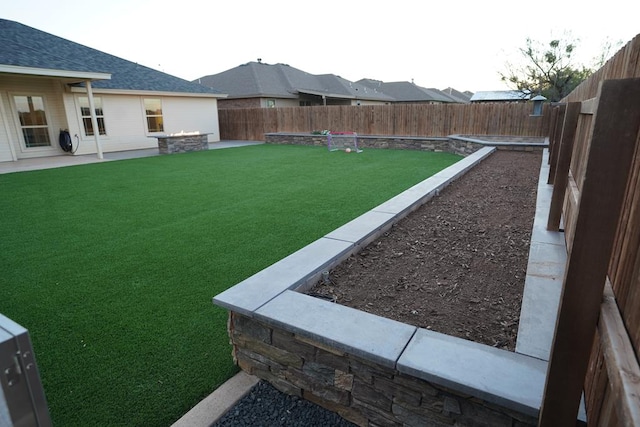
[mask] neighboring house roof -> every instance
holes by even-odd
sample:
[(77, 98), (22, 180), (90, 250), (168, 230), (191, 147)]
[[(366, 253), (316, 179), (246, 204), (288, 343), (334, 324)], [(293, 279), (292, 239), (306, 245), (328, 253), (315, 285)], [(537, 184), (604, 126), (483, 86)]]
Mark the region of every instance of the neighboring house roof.
[(470, 100), (472, 102), (481, 102), (504, 101), (520, 101), (529, 100), (531, 94), (517, 90), (509, 90), (507, 91), (481, 91), (474, 93)]
[(447, 88), (442, 90), (446, 95), (461, 103), (469, 103), (472, 95), (473, 95), (473, 93), (468, 91), (462, 92), (450, 87)]
[(0, 72), (9, 72), (20, 73), (20, 69), (62, 70), (75, 72), (111, 74), (111, 78), (92, 82), (92, 88), (140, 91), (173, 92), (196, 94), (223, 94), (214, 89), (193, 83), (85, 46), (10, 20), (0, 19)]
[(438, 89), (432, 88), (426, 88), (416, 85), (411, 82), (386, 82), (370, 79), (362, 79), (357, 82), (370, 88), (378, 90), (392, 97), (397, 102), (433, 102), (450, 103), (458, 102)]
[(228, 94), (230, 99), (237, 98), (271, 97), (276, 98), (298, 98), (299, 93), (304, 93), (335, 98), (371, 100), (393, 102), (392, 98), (385, 94), (359, 84), (351, 82), (333, 74), (314, 75), (284, 64), (268, 64), (260, 62), (250, 62), (217, 74), (202, 77), (193, 81), (206, 86), (214, 87)]

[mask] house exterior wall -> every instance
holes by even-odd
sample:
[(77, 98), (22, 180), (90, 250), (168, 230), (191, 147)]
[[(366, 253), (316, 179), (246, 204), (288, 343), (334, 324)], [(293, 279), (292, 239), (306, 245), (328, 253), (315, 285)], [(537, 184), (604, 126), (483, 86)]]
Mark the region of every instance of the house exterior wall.
[(163, 97), (163, 113), (165, 117), (165, 133), (172, 133), (196, 131), (209, 134), (208, 139), (209, 142), (216, 142), (220, 140), (217, 99), (213, 98), (168, 97)]
[(379, 101), (371, 100), (352, 100), (350, 105), (383, 105), (390, 104), (390, 102)]
[(260, 98), (244, 98), (240, 99), (220, 99), (218, 102), (219, 108), (223, 109), (240, 108), (260, 108), (261, 106), (260, 102)]
[[(80, 108), (79, 97), (87, 97), (86, 93), (73, 92), (59, 80), (50, 78), (10, 77), (2, 76), (0, 82), (0, 161), (9, 161), (27, 158), (52, 156), (65, 154), (58, 144), (59, 129), (68, 129), (72, 137), (74, 148), (79, 144), (76, 155), (97, 153), (94, 136), (85, 134)], [(157, 140), (147, 129), (144, 102), (144, 98), (161, 98), (164, 128), (163, 134), (198, 131), (202, 133), (208, 133), (209, 142), (220, 141), (217, 105), (217, 99), (209, 97), (165, 96), (150, 94), (109, 94), (94, 90), (94, 97), (101, 99), (105, 125), (107, 134), (100, 136), (101, 147), (104, 152), (151, 148), (157, 147)], [(33, 95), (42, 96), (44, 100), (51, 147), (25, 148), (13, 97), (16, 95)]]
[(259, 106), (262, 108), (271, 108), (268, 101), (275, 100), (275, 108), (290, 107), (300, 107), (300, 99), (294, 99), (272, 98), (261, 98), (260, 101), (261, 105)]
[[(65, 108), (62, 99), (62, 86), (58, 81), (51, 79), (24, 77), (4, 77), (0, 78), (0, 96), (2, 104), (0, 111), (3, 116), (0, 122), (0, 127), (6, 128), (0, 132), (0, 161), (13, 161), (12, 150), (18, 159), (25, 158), (42, 157), (63, 154), (57, 142), (59, 129), (66, 128)], [(14, 95), (41, 96), (44, 101), (51, 147), (26, 148), (24, 145), (17, 113), (14, 102)]]
[[(157, 140), (153, 135), (197, 131), (201, 133), (208, 133), (209, 142), (219, 141), (217, 102), (216, 98), (198, 98), (146, 95), (121, 95), (105, 94), (94, 91), (94, 98), (101, 98), (105, 124), (106, 134), (100, 136), (101, 147), (104, 152), (151, 148), (157, 147)], [(66, 94), (69, 131), (72, 136), (78, 135), (80, 139), (80, 145), (77, 154), (88, 154), (96, 152), (94, 137), (85, 135), (80, 109), (79, 98), (87, 94)], [(164, 126), (164, 133), (148, 133), (143, 102), (145, 98), (159, 98), (162, 102), (162, 111)]]
[(9, 161), (14, 160), (15, 154), (14, 155), (13, 144), (12, 139), (9, 133), (10, 130), (7, 121), (8, 116), (6, 112), (8, 108), (5, 97), (1, 92), (0, 95), (0, 162), (5, 161)]

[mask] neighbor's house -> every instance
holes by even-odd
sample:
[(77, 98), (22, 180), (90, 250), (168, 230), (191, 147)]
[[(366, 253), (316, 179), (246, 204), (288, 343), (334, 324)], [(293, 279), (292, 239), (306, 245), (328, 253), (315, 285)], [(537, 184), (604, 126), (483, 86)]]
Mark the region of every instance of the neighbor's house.
[(434, 88), (426, 88), (419, 86), (412, 82), (405, 81), (393, 82), (384, 82), (372, 79), (362, 79), (355, 82), (374, 90), (379, 91), (388, 95), (394, 99), (393, 103), (421, 103), (432, 104), (455, 103), (459, 101), (439, 90)]
[(289, 107), (327, 105), (358, 105), (387, 104), (393, 102), (393, 98), (374, 89), (347, 80), (333, 74), (315, 75), (308, 73), (285, 64), (267, 64), (259, 61), (250, 62), (217, 74), (205, 76), (195, 80), (194, 82), (223, 91), (229, 97), (219, 101), (219, 108), (256, 108)]
[(154, 136), (185, 131), (207, 133), (210, 142), (219, 141), (217, 101), (225, 96), (214, 90), (131, 62), (12, 21), (0, 19), (0, 161), (13, 161), (26, 158), (53, 156), (64, 154), (58, 142), (60, 130), (68, 130), (77, 154), (97, 153), (158, 147)]
[(507, 90), (505, 91), (481, 91), (474, 93), (470, 100), (471, 103), (475, 103), (504, 102), (527, 102), (531, 97), (529, 93), (517, 90)]
[(442, 90), (445, 94), (460, 103), (469, 103), (472, 96), (473, 96), (473, 92), (467, 91), (462, 92), (450, 87)]

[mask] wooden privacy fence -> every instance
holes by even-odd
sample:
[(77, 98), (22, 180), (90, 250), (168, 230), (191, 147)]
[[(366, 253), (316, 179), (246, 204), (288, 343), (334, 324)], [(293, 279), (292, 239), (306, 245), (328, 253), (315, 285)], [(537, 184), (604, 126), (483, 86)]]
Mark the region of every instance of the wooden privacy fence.
[(640, 77), (640, 35), (636, 37), (602, 68), (553, 109), (550, 119), (550, 168), (549, 183), (554, 184), (547, 229), (556, 231), (563, 221), (568, 255), (560, 305), (539, 422), (541, 426), (555, 426), (574, 425), (581, 395), (584, 389), (588, 423), (595, 426), (640, 426), (640, 298)]
[(317, 130), (352, 131), (366, 135), (389, 135), (443, 137), (454, 134), (481, 135), (545, 136), (549, 126), (549, 107), (545, 106), (542, 116), (531, 116), (533, 108), (531, 103), (488, 104), (402, 104), (355, 106), (327, 106), (280, 108), (219, 109), (220, 139), (235, 140), (264, 140), (264, 133), (283, 132), (307, 133)]

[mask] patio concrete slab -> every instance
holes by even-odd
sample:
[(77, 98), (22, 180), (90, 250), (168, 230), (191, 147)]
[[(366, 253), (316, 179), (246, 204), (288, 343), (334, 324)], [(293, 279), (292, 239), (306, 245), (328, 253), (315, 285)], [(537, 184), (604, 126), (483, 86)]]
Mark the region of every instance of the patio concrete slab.
[[(151, 149), (128, 150), (124, 151), (106, 152), (103, 155), (104, 159), (99, 159), (96, 154), (78, 155), (65, 154), (56, 156), (25, 159), (14, 161), (0, 162), (0, 174), (57, 168), (113, 161), (156, 156), (160, 155), (158, 148), (149, 148)], [(209, 150), (218, 149), (240, 147), (251, 145), (265, 144), (260, 141), (220, 141), (209, 144)]]
[(253, 318), (253, 312), (276, 296), (289, 289), (294, 289), (302, 285), (315, 274), (329, 268), (341, 259), (353, 249), (354, 243), (334, 239), (321, 238), (257, 273), (214, 297), (213, 302), (232, 311), (236, 311)]
[(443, 334), (423, 329), (418, 330), (398, 361), (397, 368), (401, 372), (447, 387), (454, 389), (532, 416), (537, 416), (541, 404), (546, 375), (547, 363), (534, 358), (506, 351)]
[(390, 368), (394, 368), (398, 359), (417, 328), (409, 325), (306, 295), (287, 290), (256, 311), (256, 317), (265, 322), (338, 349), (375, 362)]

